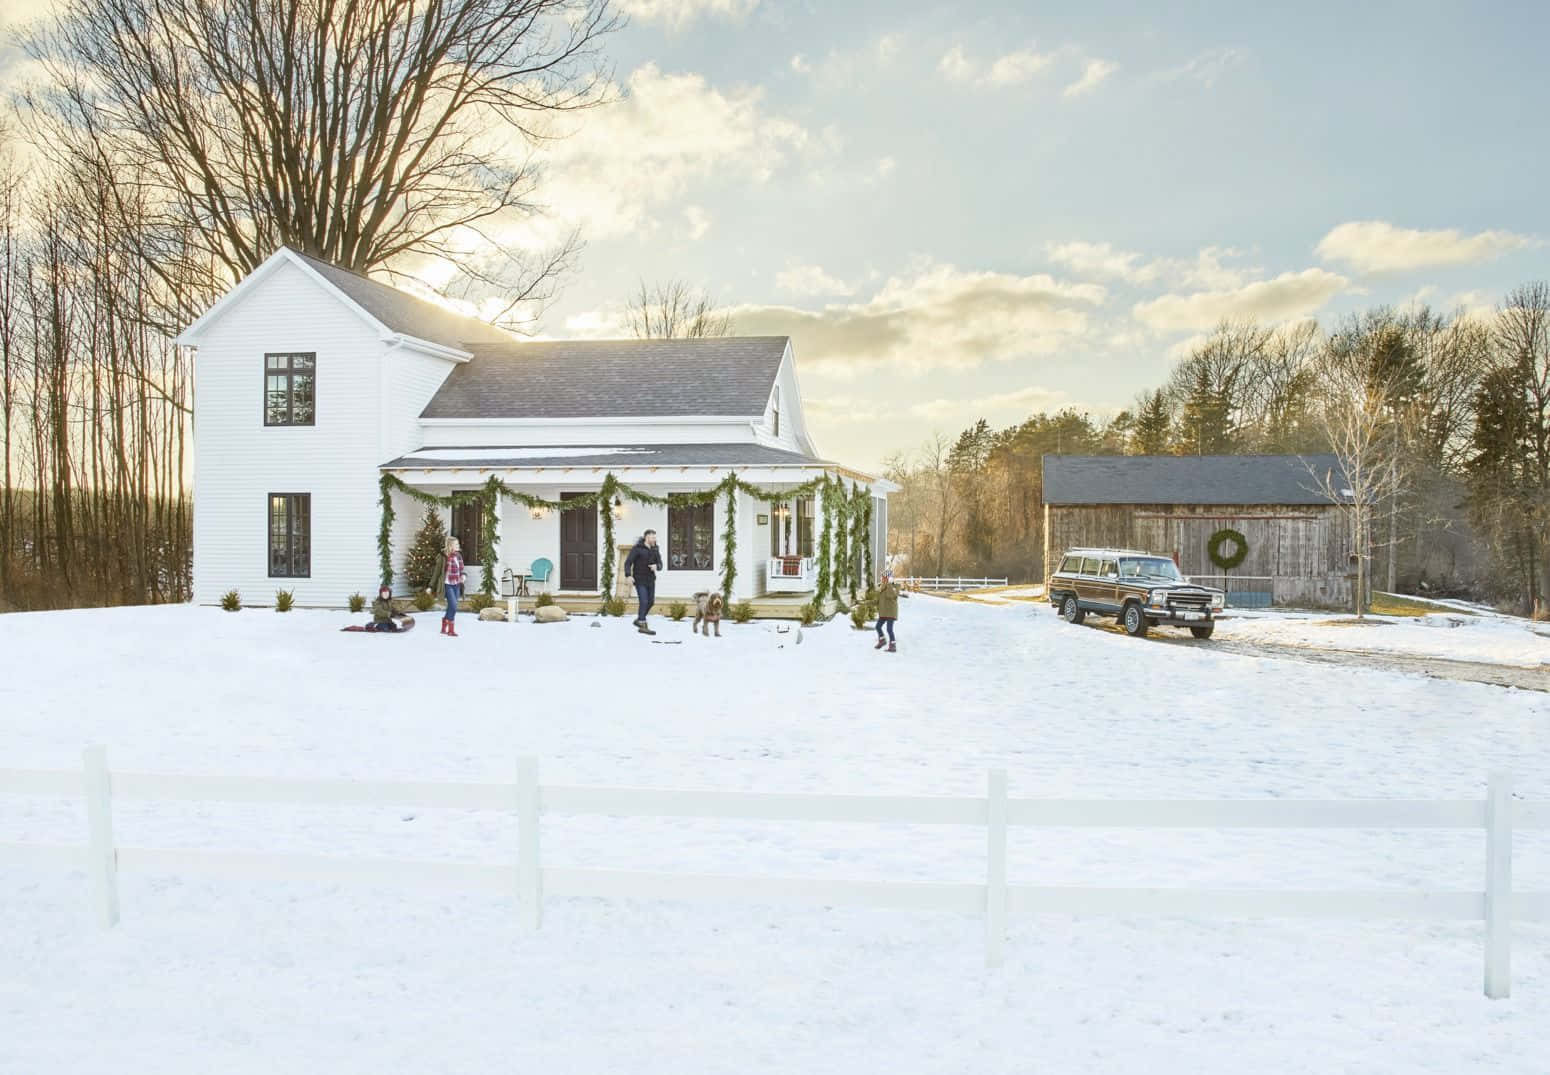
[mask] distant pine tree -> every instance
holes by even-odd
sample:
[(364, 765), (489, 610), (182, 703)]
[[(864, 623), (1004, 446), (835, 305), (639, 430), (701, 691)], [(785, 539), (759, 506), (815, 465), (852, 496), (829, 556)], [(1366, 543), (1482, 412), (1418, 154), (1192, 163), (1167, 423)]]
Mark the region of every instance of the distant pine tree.
[(420, 528), (407, 552), (404, 569), (406, 580), (413, 591), (423, 591), (429, 587), (445, 554), (447, 535), (442, 519), (436, 509), (428, 506)]

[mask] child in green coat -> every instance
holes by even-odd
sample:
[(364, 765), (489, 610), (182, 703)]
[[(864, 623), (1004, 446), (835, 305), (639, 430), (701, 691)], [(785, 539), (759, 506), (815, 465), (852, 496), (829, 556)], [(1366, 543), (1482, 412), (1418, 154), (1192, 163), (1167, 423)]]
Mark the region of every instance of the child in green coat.
[[(896, 652), (894, 628), (898, 615), (899, 590), (893, 581), (891, 573), (885, 571), (881, 577), (877, 596), (878, 608), (876, 627), (878, 637), (875, 648), (880, 650), (886, 645), (888, 652)], [(886, 624), (887, 638), (883, 637)]]

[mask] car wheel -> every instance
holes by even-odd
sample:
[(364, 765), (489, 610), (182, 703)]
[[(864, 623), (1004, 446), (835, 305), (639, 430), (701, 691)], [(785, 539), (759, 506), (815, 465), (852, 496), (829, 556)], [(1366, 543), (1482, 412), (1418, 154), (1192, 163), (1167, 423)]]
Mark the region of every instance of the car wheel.
[(1085, 612), (1081, 609), (1075, 596), (1069, 595), (1064, 598), (1061, 608), (1061, 615), (1067, 622), (1077, 625), (1082, 624), (1085, 618)]
[(1211, 638), (1214, 631), (1214, 623), (1198, 626), (1191, 626), (1190, 631), (1194, 638), (1203, 640)]
[(1133, 637), (1145, 637), (1149, 628), (1149, 624), (1139, 604), (1133, 602), (1126, 605), (1121, 616), (1121, 621), (1125, 632)]

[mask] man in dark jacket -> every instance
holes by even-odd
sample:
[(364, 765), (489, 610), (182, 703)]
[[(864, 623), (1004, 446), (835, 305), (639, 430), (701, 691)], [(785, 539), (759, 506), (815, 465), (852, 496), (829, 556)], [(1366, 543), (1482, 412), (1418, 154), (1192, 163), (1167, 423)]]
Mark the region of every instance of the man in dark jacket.
[(656, 573), (662, 569), (663, 563), (654, 530), (647, 530), (628, 553), (624, 565), (624, 575), (633, 579), (639, 602), (639, 612), (634, 624), (643, 634), (656, 634), (647, 624), (646, 616), (654, 604)]

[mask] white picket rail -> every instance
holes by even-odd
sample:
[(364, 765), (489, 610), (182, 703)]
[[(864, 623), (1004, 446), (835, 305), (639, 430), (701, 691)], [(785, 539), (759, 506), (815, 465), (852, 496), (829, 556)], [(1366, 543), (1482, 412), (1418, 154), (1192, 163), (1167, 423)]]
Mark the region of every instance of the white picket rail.
[[(1509, 996), (1511, 927), (1514, 921), (1550, 922), (1550, 892), (1513, 892), (1511, 866), (1513, 829), (1550, 829), (1550, 801), (1514, 800), (1508, 774), (1492, 773), (1484, 800), (1223, 801), (1011, 799), (1005, 770), (989, 770), (985, 797), (863, 796), (540, 785), (536, 758), (519, 758), (513, 784), (225, 777), (110, 771), (102, 746), (85, 750), (82, 770), (0, 769), (0, 793), (87, 799), (86, 845), (0, 844), (0, 863), (83, 870), (90, 876), (93, 912), (104, 927), (119, 920), (117, 874), (122, 871), (189, 872), (241, 878), (363, 882), (487, 891), (515, 898), (525, 927), (539, 928), (544, 895), (798, 904), (947, 911), (985, 915), (986, 963), (997, 966), (1003, 959), (1008, 914), (1130, 915), (1145, 914), (1477, 921), (1485, 924), (1485, 992), (1491, 998)], [(1010, 827), (1062, 827), (1260, 829), (1472, 829), (1486, 832), (1486, 872), (1482, 891), (1201, 889), (1010, 885), (1007, 880), (1007, 833)], [(983, 826), (988, 836), (984, 883), (839, 880), (541, 866), (540, 823), (542, 814)], [(113, 799), (392, 806), (514, 811), (519, 822), (515, 863), (480, 863), (129, 847), (113, 843)]]
[(1009, 583), (1008, 578), (939, 577), (922, 577), (908, 576), (897, 580), (905, 589), (929, 591), (950, 591), (999, 587), (1006, 587)]

